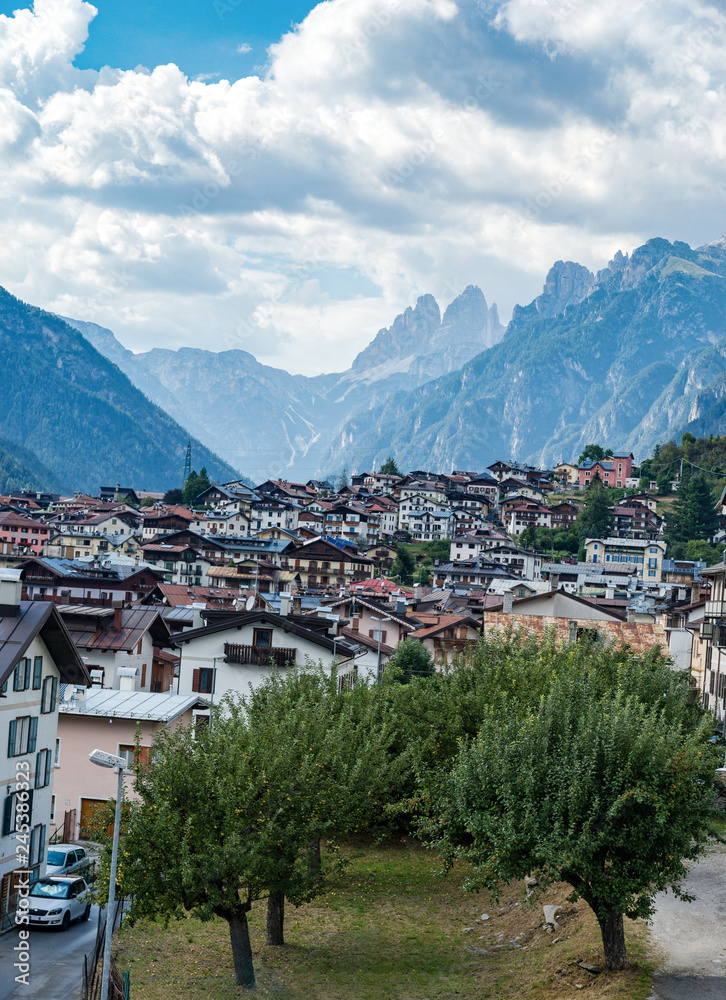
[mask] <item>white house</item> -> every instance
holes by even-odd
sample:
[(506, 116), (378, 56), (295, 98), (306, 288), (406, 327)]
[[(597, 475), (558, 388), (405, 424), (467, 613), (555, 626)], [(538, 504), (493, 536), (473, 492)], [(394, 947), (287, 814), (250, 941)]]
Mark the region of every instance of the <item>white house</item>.
[(20, 870), (31, 869), (30, 881), (38, 878), (43, 869), (52, 820), (53, 766), (57, 735), (59, 690), (62, 681), (87, 686), (90, 679), (53, 602), (21, 602), (22, 571), (3, 569), (0, 573), (0, 759), (0, 795), (2, 799), (2, 825), (0, 829), (0, 926), (7, 926), (17, 905)]
[(336, 622), (327, 619), (313, 620), (289, 615), (289, 595), (282, 595), (282, 615), (258, 609), (249, 612), (224, 614), (206, 626), (185, 632), (175, 642), (181, 658), (177, 693), (183, 695), (197, 694), (211, 701), (217, 701), (227, 692), (248, 693), (249, 687), (258, 687), (268, 675), (271, 669), (304, 664), (308, 660), (322, 663), (324, 669), (330, 670), (335, 659), (342, 682), (346, 675), (354, 675), (356, 647), (348, 638), (337, 635)]

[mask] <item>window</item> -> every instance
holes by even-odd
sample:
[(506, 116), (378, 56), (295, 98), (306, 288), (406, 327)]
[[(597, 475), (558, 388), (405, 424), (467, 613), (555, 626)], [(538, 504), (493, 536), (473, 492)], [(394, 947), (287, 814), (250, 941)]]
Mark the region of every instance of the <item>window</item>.
[(27, 716), (10, 720), (7, 757), (13, 757), (34, 752), (36, 746), (38, 718)]
[(54, 767), (60, 767), (61, 738), (56, 738), (55, 744), (54, 763)]
[(215, 670), (212, 668), (197, 668), (193, 670), (192, 685), (192, 691), (196, 693), (213, 694), (215, 689)]
[(57, 699), (58, 679), (55, 677), (46, 677), (43, 681), (42, 689), (41, 708), (41, 714), (48, 714), (54, 711), (56, 707)]
[(18, 662), (15, 668), (13, 680), (13, 691), (26, 691), (30, 685), (31, 662), (30, 658), (24, 658)]
[(32, 815), (33, 790), (20, 790), (7, 794), (4, 803), (2, 829), (2, 835), (6, 836), (14, 832), (20, 827), (29, 825)]
[(137, 748), (132, 744), (119, 744), (118, 755), (126, 760), (125, 767), (129, 770), (133, 769), (137, 759), (142, 766), (149, 762), (151, 754), (151, 747), (140, 746), (137, 754)]
[(35, 787), (37, 789), (47, 787), (50, 783), (52, 752), (48, 749), (43, 749), (37, 753), (36, 760)]
[(272, 629), (262, 629), (254, 628), (254, 637), (253, 644), (255, 647), (272, 648)]
[(34, 660), (32, 687), (35, 691), (41, 688), (43, 660), (42, 656), (37, 656)]

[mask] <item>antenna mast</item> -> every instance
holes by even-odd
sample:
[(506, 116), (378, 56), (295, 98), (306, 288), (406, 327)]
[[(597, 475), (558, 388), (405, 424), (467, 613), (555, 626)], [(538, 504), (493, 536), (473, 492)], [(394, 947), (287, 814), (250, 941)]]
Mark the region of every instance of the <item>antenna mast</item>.
[(182, 488), (184, 488), (191, 474), (191, 439), (189, 439), (186, 451)]

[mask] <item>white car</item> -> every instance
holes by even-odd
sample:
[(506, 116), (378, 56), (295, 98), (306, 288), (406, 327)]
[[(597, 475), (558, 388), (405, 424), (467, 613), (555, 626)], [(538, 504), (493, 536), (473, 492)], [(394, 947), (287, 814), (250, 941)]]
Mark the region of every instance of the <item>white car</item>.
[(29, 920), (31, 926), (54, 926), (61, 930), (67, 930), (73, 920), (88, 920), (91, 912), (90, 890), (84, 879), (75, 877), (50, 876), (40, 879), (31, 887), (29, 895)]
[(58, 844), (49, 846), (46, 862), (46, 876), (57, 875), (74, 875), (86, 878), (91, 868), (91, 862), (85, 849), (72, 844)]

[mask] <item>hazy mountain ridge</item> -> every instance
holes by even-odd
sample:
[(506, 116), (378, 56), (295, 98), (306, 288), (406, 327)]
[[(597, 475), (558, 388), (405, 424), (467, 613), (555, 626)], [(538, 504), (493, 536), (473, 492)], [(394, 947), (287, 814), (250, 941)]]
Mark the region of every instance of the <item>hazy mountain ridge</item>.
[[(0, 360), (2, 364), (4, 392), (0, 396), (0, 434), (21, 457), (25, 448), (32, 454), (20, 462), (26, 466), (38, 460), (37, 476), (41, 483), (50, 475), (53, 481), (67, 488), (97, 491), (100, 486), (120, 482), (143, 489), (164, 490), (181, 483), (188, 432), (174, 422), (170, 416), (144, 396), (117, 367), (94, 348), (80, 333), (56, 316), (24, 303), (0, 288)], [(193, 443), (199, 466), (206, 464), (211, 476), (229, 478), (236, 472), (199, 442)]]
[[(592, 281), (592, 289), (581, 299), (590, 279), (575, 265), (558, 263), (549, 275), (542, 296), (527, 307), (516, 309), (502, 341), (455, 372), (410, 392), (396, 394), (384, 407), (354, 417), (342, 427), (324, 462), (329, 468), (347, 462), (352, 469), (375, 465), (392, 452), (403, 466), (476, 467), (498, 453), (543, 464), (572, 459), (592, 440), (603, 440), (614, 447), (633, 448), (638, 458), (719, 403), (726, 390), (721, 342), (726, 336), (726, 248), (721, 242), (694, 250), (684, 244), (654, 238), (627, 257), (621, 253)], [(555, 294), (564, 268), (574, 279), (569, 295)], [(551, 302), (563, 311), (549, 316)]]
[(337, 428), (353, 414), (376, 407), (399, 389), (420, 385), (434, 377), (456, 369), (504, 334), (495, 305), (489, 307), (481, 290), (470, 285), (448, 307), (442, 320), (438, 304), (432, 295), (422, 296), (387, 328), (379, 331), (346, 372), (307, 377), (260, 364), (251, 354), (238, 350), (216, 353), (199, 349), (156, 349), (137, 355), (125, 349), (108, 329), (89, 323), (68, 319), (102, 354), (114, 362), (141, 390), (242, 471), (260, 479), (283, 474), (309, 478), (318, 474)]

